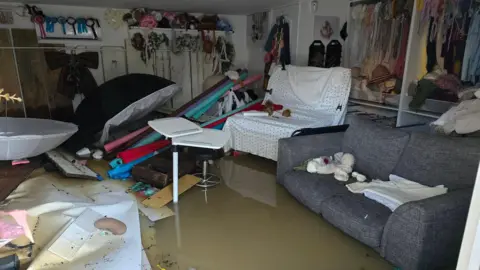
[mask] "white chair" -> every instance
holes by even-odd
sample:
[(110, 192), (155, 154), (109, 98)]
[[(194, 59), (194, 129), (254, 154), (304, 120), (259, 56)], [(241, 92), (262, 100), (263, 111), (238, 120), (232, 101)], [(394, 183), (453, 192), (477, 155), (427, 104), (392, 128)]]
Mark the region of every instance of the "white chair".
[(268, 89), (272, 93), (266, 95), (265, 101), (270, 99), (273, 103), (283, 105), (283, 109), (290, 109), (292, 113), (291, 117), (283, 117), (280, 112), (274, 114), (274, 117), (266, 116), (245, 116), (241, 114), (237, 114), (228, 118), (223, 130), (230, 134), (230, 139), (225, 148), (246, 152), (277, 161), (278, 139), (289, 137), (296, 129), (331, 126), (343, 124), (345, 117), (347, 104), (351, 86), (351, 74), (349, 69), (339, 67), (327, 69), (312, 67), (305, 67), (287, 66), (285, 71), (278, 66), (269, 80)]

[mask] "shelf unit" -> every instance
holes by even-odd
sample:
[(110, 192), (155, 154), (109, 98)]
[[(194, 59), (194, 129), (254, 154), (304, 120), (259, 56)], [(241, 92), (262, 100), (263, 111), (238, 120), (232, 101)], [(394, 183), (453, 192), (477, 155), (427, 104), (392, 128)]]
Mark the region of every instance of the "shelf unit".
[[(421, 62), (422, 56), (426, 50), (426, 39), (428, 24), (420, 25), (419, 19), (421, 15), (417, 8), (413, 8), (409, 32), (409, 36), (406, 55), (405, 69), (402, 81), (402, 87), (399, 96), (399, 102), (398, 106), (385, 104), (353, 98), (348, 99), (350, 103), (363, 106), (371, 110), (373, 109), (378, 110), (379, 114), (397, 112), (397, 127), (407, 126), (419, 124), (427, 124), (437, 119), (445, 112), (452, 107), (456, 105), (456, 103), (445, 101), (431, 99), (427, 99), (422, 107), (417, 110), (413, 110), (408, 107), (413, 97), (409, 95), (409, 89), (415, 86), (418, 81), (425, 73), (424, 68)], [(415, 0), (413, 7), (416, 7), (419, 0)]]
[[(153, 31), (159, 33), (164, 33), (170, 36), (173, 31), (176, 35), (181, 34), (189, 34), (193, 36), (199, 35), (201, 31), (199, 30), (187, 29), (165, 28), (149, 28), (145, 27), (131, 26), (133, 27), (129, 27), (129, 35), (131, 35), (131, 33), (144, 32), (148, 32)], [(203, 30), (206, 32), (215, 32), (215, 37), (221, 36), (225, 36), (229, 34), (234, 32), (218, 30)]]

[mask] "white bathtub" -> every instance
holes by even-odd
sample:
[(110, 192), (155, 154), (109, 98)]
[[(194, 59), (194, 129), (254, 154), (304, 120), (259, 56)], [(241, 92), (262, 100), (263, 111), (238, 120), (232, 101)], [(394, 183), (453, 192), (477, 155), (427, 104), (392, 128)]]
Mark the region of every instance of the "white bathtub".
[(77, 126), (73, 124), (53, 120), (28, 118), (20, 118), (0, 117), (0, 160), (13, 160), (26, 158), (36, 156), (44, 153), (55, 148), (61, 144), (71, 136), (78, 130)]

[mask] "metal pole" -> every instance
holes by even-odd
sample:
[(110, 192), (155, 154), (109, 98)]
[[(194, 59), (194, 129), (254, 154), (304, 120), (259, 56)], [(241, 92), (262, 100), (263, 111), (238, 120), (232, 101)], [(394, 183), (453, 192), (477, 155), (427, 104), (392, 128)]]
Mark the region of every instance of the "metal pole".
[[(27, 118), (27, 114), (26, 110), (25, 101), (23, 93), (23, 88), (21, 82), (20, 77), (17, 60), (16, 51), (14, 47), (13, 46), (12, 51), (15, 64), (15, 68), (17, 76), (17, 79), (20, 90), (21, 97), (22, 99), (22, 103), (24, 111), (24, 117)], [(13, 30), (9, 29), (10, 41), (12, 45), (14, 43), (12, 31)]]
[(189, 63), (190, 75), (189, 73), (190, 77), (190, 87), (191, 97), (191, 101), (194, 97), (193, 90), (193, 76), (192, 61), (192, 57), (191, 52), (188, 52), (189, 58)]
[(173, 201), (175, 204), (178, 203), (178, 151), (177, 146), (172, 144), (173, 160)]

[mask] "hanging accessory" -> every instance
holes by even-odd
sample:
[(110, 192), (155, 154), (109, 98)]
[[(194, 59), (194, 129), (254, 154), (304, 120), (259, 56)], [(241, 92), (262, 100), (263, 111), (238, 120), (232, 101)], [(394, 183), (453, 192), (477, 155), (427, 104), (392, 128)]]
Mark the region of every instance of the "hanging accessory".
[(94, 39), (98, 39), (98, 36), (95, 29), (96, 21), (95, 19), (91, 18), (90, 18), (86, 20), (86, 26), (88, 26), (91, 30), (93, 34), (94, 38)]
[(221, 35), (217, 40), (215, 45), (213, 70), (214, 74), (224, 73), (229, 70), (232, 64), (235, 54), (234, 46), (223, 37)]
[(132, 36), (131, 43), (132, 47), (137, 50), (141, 52), (141, 58), (144, 63), (146, 63), (147, 59), (147, 57), (145, 53), (146, 42), (145, 39), (141, 33), (136, 33)]
[(178, 37), (176, 37), (175, 42), (173, 48), (173, 53), (175, 54), (179, 54), (186, 50), (193, 52), (197, 52), (199, 49), (200, 45), (200, 41), (198, 36), (193, 36), (189, 34), (185, 34)]
[(34, 22), (37, 24), (38, 24), (40, 32), (41, 38), (46, 38), (46, 32), (44, 27), (44, 23), (45, 21), (44, 17), (40, 15), (36, 15), (34, 18)]
[(325, 21), (320, 31), (321, 36), (325, 38), (326, 39), (330, 39), (333, 34), (333, 29), (330, 22), (329, 21)]
[(347, 23), (346, 21), (343, 25), (341, 30), (340, 33), (341, 38), (345, 41), (348, 36), (347, 27)]
[[(117, 9), (107, 9), (104, 14), (104, 19), (112, 28), (116, 30), (119, 29), (122, 25), (123, 21), (122, 19), (125, 13), (124, 11)], [(99, 27), (100, 27), (98, 24), (96, 25)]]
[(45, 17), (46, 31), (46, 32), (51, 33), (53, 33), (55, 31), (54, 27), (58, 20), (56, 17)]
[(256, 13), (252, 15), (252, 22), (253, 20), (252, 28), (252, 32), (251, 37), (253, 42), (256, 42), (257, 40), (261, 40), (263, 39), (264, 31), (264, 25), (267, 17), (267, 13), (265, 12), (259, 12), (261, 13)]
[(66, 33), (66, 26), (65, 26), (67, 23), (67, 21), (65, 17), (61, 16), (62, 17), (58, 17), (58, 20), (57, 18), (59, 24), (61, 25), (63, 34), (65, 35)]
[(10, 25), (14, 23), (13, 14), (13, 13), (14, 12), (5, 10), (6, 11), (0, 11), (0, 24), (8, 24)]
[(88, 51), (77, 54), (76, 55), (73, 49), (70, 54), (58, 51), (45, 51), (45, 60), (49, 69), (52, 70), (61, 69), (57, 86), (57, 92), (69, 98), (73, 99), (76, 93), (80, 93), (87, 97), (94, 92), (97, 86), (95, 81), (89, 69), (98, 69), (100, 60), (99, 53), (97, 52), (90, 52)]
[(88, 33), (87, 25), (86, 23), (86, 19), (84, 18), (77, 18), (76, 22), (77, 24), (77, 29), (78, 27), (77, 31), (79, 34)]
[(77, 31), (76, 30), (75, 25), (77, 21), (76, 19), (72, 17), (68, 17), (66, 21), (68, 25), (69, 24), (72, 27), (74, 35), (77, 35)]
[(222, 31), (229, 32), (233, 32), (233, 28), (229, 22), (224, 19), (219, 19), (217, 22), (217, 29)]
[(162, 12), (158, 11), (152, 11), (151, 14), (155, 19), (158, 23), (159, 22), (163, 19), (163, 15)]
[(128, 26), (134, 26), (137, 22), (134, 18), (132, 14), (131, 13), (127, 13), (123, 15), (122, 20), (126, 23), (127, 23)]
[(166, 34), (162, 33), (158, 34), (158, 33), (151, 31), (148, 35), (146, 43), (146, 48), (145, 48), (147, 59), (150, 59), (152, 55), (154, 55), (156, 51), (160, 49), (161, 45), (164, 44), (167, 48), (169, 45), (169, 40)]
[(25, 5), (25, 6), (28, 11), (28, 13), (30, 16), (31, 21), (35, 23), (35, 18), (38, 16), (44, 17), (44, 13), (36, 6)]
[(151, 29), (155, 28), (157, 26), (157, 22), (154, 16), (152, 15), (144, 15), (140, 20), (140, 25), (141, 27), (145, 27)]

